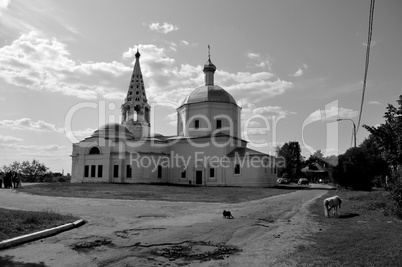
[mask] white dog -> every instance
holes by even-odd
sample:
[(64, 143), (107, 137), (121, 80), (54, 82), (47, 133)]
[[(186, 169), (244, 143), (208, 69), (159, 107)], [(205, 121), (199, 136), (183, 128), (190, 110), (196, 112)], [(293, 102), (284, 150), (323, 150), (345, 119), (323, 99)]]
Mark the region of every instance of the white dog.
[(329, 212), (332, 208), (333, 210), (333, 215), (338, 215), (337, 210), (341, 208), (341, 205), (342, 201), (338, 196), (335, 196), (327, 198), (323, 201), (325, 216), (328, 217), (329, 217)]

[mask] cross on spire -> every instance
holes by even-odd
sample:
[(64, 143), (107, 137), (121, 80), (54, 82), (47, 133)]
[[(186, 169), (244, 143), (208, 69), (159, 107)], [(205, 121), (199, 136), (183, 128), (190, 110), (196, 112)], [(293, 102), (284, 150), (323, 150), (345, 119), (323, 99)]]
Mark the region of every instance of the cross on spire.
[(139, 58), (140, 56), (139, 50), (139, 46), (137, 43), (137, 53), (135, 55), (136, 58)]
[(208, 45), (208, 56), (210, 60), (210, 45)]

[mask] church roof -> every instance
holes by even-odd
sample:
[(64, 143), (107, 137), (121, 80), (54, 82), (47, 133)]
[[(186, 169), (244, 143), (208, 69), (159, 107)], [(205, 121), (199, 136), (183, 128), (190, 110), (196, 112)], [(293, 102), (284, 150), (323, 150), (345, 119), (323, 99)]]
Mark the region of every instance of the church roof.
[(125, 102), (130, 102), (135, 104), (138, 103), (147, 102), (147, 99), (144, 84), (143, 78), (139, 61), (140, 55), (140, 54), (137, 48), (137, 53), (135, 54), (135, 58), (136, 58), (132, 74), (131, 79), (129, 86), (129, 88)]
[(204, 65), (203, 71), (206, 72), (204, 71), (208, 71), (215, 72), (216, 70), (216, 66), (211, 62), (210, 57), (209, 57), (207, 62)]
[(209, 102), (213, 102), (232, 103), (236, 105), (237, 105), (235, 99), (229, 93), (219, 86), (215, 85), (205, 85), (195, 89), (193, 92), (188, 95), (182, 104), (182, 105), (186, 104), (202, 102), (208, 101)]
[(123, 139), (127, 140), (130, 139), (134, 139), (134, 137), (130, 131), (124, 126), (122, 124), (114, 123), (110, 123), (102, 126), (91, 135), (91, 137), (101, 137), (107, 139)]
[(322, 173), (327, 172), (321, 165), (317, 163), (312, 163), (314, 164), (311, 164), (300, 170), (303, 172), (306, 173)]
[(237, 155), (241, 157), (245, 156), (247, 153), (249, 157), (250, 156), (269, 156), (271, 155), (258, 151), (245, 147), (237, 147), (227, 154), (227, 157), (234, 157)]

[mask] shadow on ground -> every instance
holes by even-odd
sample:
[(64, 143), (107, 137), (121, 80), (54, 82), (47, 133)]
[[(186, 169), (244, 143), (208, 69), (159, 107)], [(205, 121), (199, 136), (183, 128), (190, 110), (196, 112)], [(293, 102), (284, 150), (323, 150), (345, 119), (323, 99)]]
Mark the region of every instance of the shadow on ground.
[(342, 214), (337, 217), (341, 219), (346, 219), (356, 217), (360, 215), (356, 213), (345, 213), (347, 214)]
[(0, 266), (7, 267), (51, 267), (46, 265), (42, 262), (38, 263), (27, 263), (15, 261), (12, 259), (15, 257), (11, 256), (0, 256)]
[(307, 190), (315, 190), (319, 189), (328, 190), (336, 190), (336, 188), (335, 187), (323, 184), (322, 185), (320, 184), (302, 185), (294, 184), (281, 184), (279, 185), (278, 185), (274, 188), (283, 189), (288, 189)]

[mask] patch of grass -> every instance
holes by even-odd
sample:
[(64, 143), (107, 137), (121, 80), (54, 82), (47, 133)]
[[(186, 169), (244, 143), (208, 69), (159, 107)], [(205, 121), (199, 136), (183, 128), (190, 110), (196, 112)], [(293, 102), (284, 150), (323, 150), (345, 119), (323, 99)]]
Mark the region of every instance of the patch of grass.
[[(389, 206), (390, 200), (386, 191), (359, 192), (351, 191), (332, 191), (315, 202), (310, 208), (315, 219), (319, 224), (322, 230), (307, 239), (312, 243), (308, 246), (300, 246), (296, 252), (290, 256), (298, 262), (298, 266), (402, 266), (402, 221), (393, 216), (385, 216), (385, 211)], [(325, 219), (322, 202), (326, 197), (337, 195), (343, 200), (342, 207), (338, 212), (339, 216), (332, 216)]]
[(93, 198), (108, 199), (152, 200), (176, 201), (201, 202), (240, 203), (241, 202), (249, 201), (292, 192), (299, 190), (294, 188), (268, 188), (246, 187), (204, 187), (188, 186), (166, 185), (130, 184), (89, 183), (53, 183), (51, 184), (40, 184), (19, 188), (18, 191), (32, 194), (41, 195), (63, 197)]
[(63, 224), (73, 222), (79, 218), (67, 215), (62, 215), (55, 212), (49, 210), (39, 211), (30, 211), (12, 210), (0, 208), (0, 241), (46, 229), (58, 226)]

